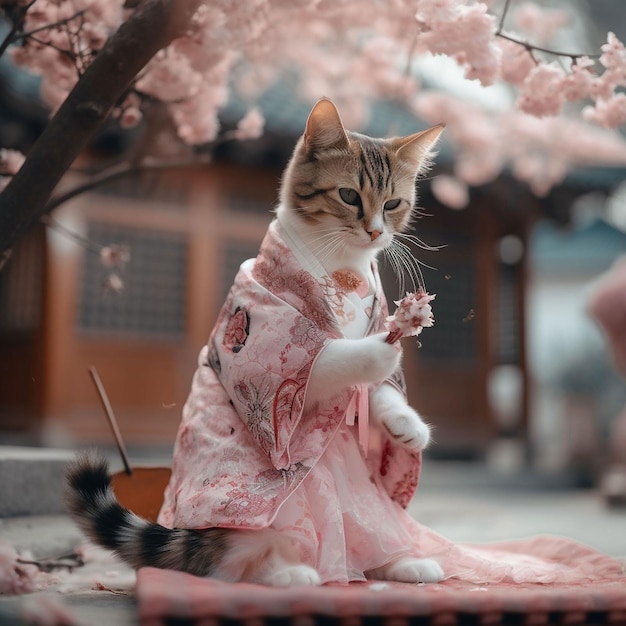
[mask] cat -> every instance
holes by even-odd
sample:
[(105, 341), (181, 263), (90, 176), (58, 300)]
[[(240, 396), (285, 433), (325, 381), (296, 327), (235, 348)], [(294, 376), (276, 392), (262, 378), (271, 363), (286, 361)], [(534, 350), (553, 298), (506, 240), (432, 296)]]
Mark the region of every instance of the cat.
[(410, 223), (416, 200), (416, 178), (426, 170), (443, 125), (401, 138), (375, 139), (345, 129), (336, 106), (325, 97), (314, 105), (281, 181), (279, 207), (257, 258), (244, 263), (200, 359), (177, 439), (172, 476), (158, 524), (143, 520), (117, 503), (104, 459), (82, 454), (67, 471), (67, 504), (72, 517), (91, 540), (112, 550), (133, 567), (151, 566), (182, 570), (227, 581), (245, 581), (275, 586), (306, 585), (374, 579), (414, 583), (440, 581), (445, 575), (437, 561), (422, 556), (404, 508), (416, 487), (421, 452), (430, 442), (430, 428), (406, 402), (401, 373), (401, 348), (385, 342), (383, 323), (387, 311), (376, 268), (378, 254), (391, 250)]

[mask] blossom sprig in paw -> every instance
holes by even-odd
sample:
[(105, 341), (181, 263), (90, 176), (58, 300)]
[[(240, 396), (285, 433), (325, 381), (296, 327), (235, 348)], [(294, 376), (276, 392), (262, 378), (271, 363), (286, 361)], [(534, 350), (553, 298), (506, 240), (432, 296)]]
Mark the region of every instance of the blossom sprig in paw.
[(424, 290), (420, 288), (416, 293), (407, 293), (405, 297), (398, 301), (395, 301), (397, 308), (394, 314), (386, 318), (386, 327), (389, 333), (385, 341), (388, 343), (394, 343), (402, 337), (413, 336), (419, 335), (424, 327), (431, 327), (434, 323), (434, 318), (430, 302), (435, 298), (435, 294), (429, 294)]

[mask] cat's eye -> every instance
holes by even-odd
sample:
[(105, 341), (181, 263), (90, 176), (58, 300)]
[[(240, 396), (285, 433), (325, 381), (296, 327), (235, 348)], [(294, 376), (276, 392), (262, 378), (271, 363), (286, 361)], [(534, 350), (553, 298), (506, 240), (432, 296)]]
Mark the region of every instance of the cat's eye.
[(390, 210), (392, 210), (398, 207), (401, 201), (401, 199), (393, 199), (386, 202), (385, 201), (384, 207), (383, 207), (385, 211)]
[(347, 204), (353, 206), (361, 206), (361, 198), (359, 194), (356, 190), (349, 188), (339, 188), (339, 194), (342, 200)]

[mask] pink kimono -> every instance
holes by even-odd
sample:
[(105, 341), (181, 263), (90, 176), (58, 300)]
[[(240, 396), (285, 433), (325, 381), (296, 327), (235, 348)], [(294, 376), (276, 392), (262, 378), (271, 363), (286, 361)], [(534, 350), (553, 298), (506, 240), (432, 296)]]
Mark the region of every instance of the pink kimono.
[[(480, 548), (456, 545), (415, 521), (404, 509), (416, 491), (422, 457), (394, 444), (376, 424), (368, 428), (367, 387), (363, 385), (345, 391), (342, 395), (320, 401), (308, 413), (303, 410), (308, 378), (318, 354), (329, 341), (343, 336), (343, 330), (360, 321), (364, 334), (382, 332), (387, 308), (375, 265), (367, 294), (346, 293), (276, 221), (271, 224), (257, 257), (243, 263), (206, 347), (200, 353), (199, 362), (176, 441), (171, 477), (158, 521), (168, 527), (201, 528), (213, 526), (247, 528), (275, 527), (290, 539), (298, 561), (316, 568), (324, 582), (364, 581), (366, 571), (405, 555), (438, 558), (447, 575), (483, 583), (505, 579), (541, 582), (576, 580), (580, 576), (614, 575), (620, 567), (616, 562), (565, 540), (547, 540), (539, 544), (509, 544), (505, 548)], [(563, 553), (564, 541), (575, 567), (556, 565)], [(399, 371), (389, 382), (402, 390), (403, 378)]]
[[(416, 490), (422, 456), (395, 445), (377, 427), (367, 428), (367, 387), (357, 387), (333, 398), (324, 399), (306, 414), (303, 408), (309, 374), (315, 359), (327, 342), (342, 336), (342, 326), (352, 314), (345, 311), (345, 293), (329, 275), (317, 278), (303, 267), (281, 237), (281, 228), (276, 221), (271, 224), (257, 257), (242, 264), (207, 345), (202, 350), (177, 437), (172, 473), (159, 519), (166, 526), (201, 528), (210, 526), (260, 528), (272, 525), (300, 537), (301, 556), (319, 569), (318, 550), (327, 551), (334, 561), (344, 527), (361, 496), (359, 490), (365, 487), (365, 493), (383, 491), (385, 507), (406, 506)], [(375, 292), (367, 309), (369, 332), (383, 332), (387, 307), (375, 266)], [(338, 574), (333, 566), (327, 575), (345, 580), (364, 577), (357, 564)], [(403, 377), (400, 371), (389, 382), (403, 390)], [(394, 538), (392, 551), (402, 551), (402, 542)], [(289, 506), (303, 495), (307, 502), (294, 508)], [(372, 500), (359, 505), (368, 510)], [(386, 551), (380, 564), (389, 560)], [(373, 489), (370, 475), (378, 486)], [(368, 445), (366, 457), (361, 449)]]

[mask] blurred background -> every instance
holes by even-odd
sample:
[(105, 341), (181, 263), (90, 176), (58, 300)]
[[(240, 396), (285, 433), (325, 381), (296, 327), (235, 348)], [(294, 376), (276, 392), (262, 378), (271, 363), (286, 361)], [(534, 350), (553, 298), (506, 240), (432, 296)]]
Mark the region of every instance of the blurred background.
[[(141, 172), (94, 186), (61, 205), (47, 222), (24, 238), (0, 276), (0, 441), (5, 444), (65, 447), (112, 444), (112, 436), (87, 368), (95, 365), (113, 405), (125, 443), (139, 456), (143, 449), (170, 451), (197, 359), (240, 263), (255, 255), (276, 204), (281, 172), (305, 123), (311, 104), (294, 93), (291, 80), (279, 80), (257, 99), (265, 121), (265, 134), (259, 140), (221, 143), (211, 148), (205, 163), (177, 169)], [(429, 292), (435, 293), (435, 326), (421, 335), (421, 346), (406, 339), (404, 362), (411, 402), (434, 427), (434, 444), (427, 454), (433, 458), (484, 464), (497, 475), (533, 475), (540, 481), (576, 486), (596, 485), (616, 455), (611, 443), (613, 426), (626, 404), (624, 380), (615, 372), (606, 340), (586, 308), (598, 279), (626, 252), (626, 168), (586, 168), (571, 173), (541, 199), (506, 172), (493, 182), (470, 189), (466, 206), (456, 210), (441, 203), (433, 192), (432, 181), (451, 172), (455, 154), (445, 139), (435, 166), (419, 186), (421, 214), (413, 225), (415, 235), (438, 251), (415, 248)], [(48, 112), (40, 101), (38, 80), (12, 66), (7, 56), (0, 59), (0, 145), (28, 149), (47, 122)], [(398, 101), (378, 99), (358, 131), (376, 136), (410, 134), (428, 126)], [(128, 153), (129, 146), (146, 137), (111, 127), (99, 135), (77, 165), (91, 171)], [(585, 17), (590, 45), (599, 46), (607, 29), (615, 29), (615, 3), (601, 2)], [(234, 94), (222, 114), (222, 126), (233, 129), (248, 107)], [(401, 290), (390, 268), (382, 265), (389, 300), (397, 299)], [(433, 68), (424, 68), (424, 80), (433, 79)]]

